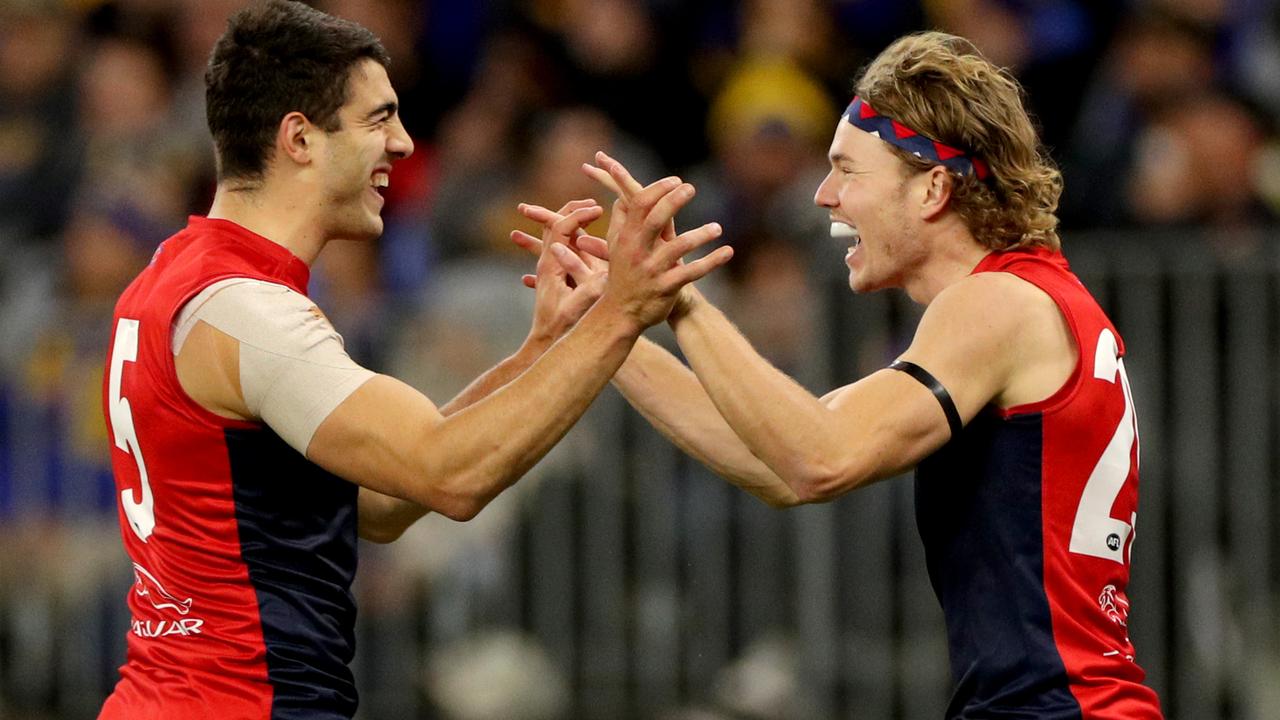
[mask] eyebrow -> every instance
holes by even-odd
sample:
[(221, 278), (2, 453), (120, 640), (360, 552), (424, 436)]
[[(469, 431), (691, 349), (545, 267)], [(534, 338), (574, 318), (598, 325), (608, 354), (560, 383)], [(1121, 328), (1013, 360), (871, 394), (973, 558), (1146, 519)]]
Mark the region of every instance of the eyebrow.
[(398, 110), (398, 103), (394, 101), (389, 101), (379, 106), (370, 112), (365, 117), (365, 121), (370, 121), (385, 113), (390, 117), (395, 115)]
[(841, 152), (837, 152), (829, 155), (829, 161), (832, 165), (843, 162), (853, 162), (853, 159), (847, 155)]

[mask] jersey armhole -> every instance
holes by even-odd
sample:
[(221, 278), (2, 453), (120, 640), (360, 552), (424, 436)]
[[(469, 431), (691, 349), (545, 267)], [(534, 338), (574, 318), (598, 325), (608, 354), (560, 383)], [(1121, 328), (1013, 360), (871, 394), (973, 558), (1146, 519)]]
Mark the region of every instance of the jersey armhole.
[[(164, 383), (160, 386), (168, 388), (168, 392), (174, 405), (190, 415), (195, 420), (224, 429), (243, 429), (250, 430), (264, 427), (262, 422), (224, 417), (206, 408), (189, 395), (179, 379), (176, 366), (175, 335), (180, 317), (192, 302), (204, 294), (206, 300), (218, 291), (208, 292), (216, 285), (221, 288), (240, 281), (252, 282), (261, 280), (250, 276), (216, 276), (207, 284), (193, 290), (177, 304), (169, 315), (164, 333), (164, 350), (163, 355), (166, 366), (166, 375), (173, 383)], [(185, 341), (185, 332), (182, 340)]]
[(1071, 373), (1059, 388), (1044, 399), (1005, 408), (995, 407), (998, 417), (1006, 419), (1032, 414), (1050, 414), (1069, 403), (1081, 386), (1083, 377), (1085, 356), (1077, 321), (1071, 310), (1056, 290), (1047, 287), (1034, 279), (1013, 273), (1009, 273), (1031, 285), (1050, 298), (1065, 322), (1075, 347), (1075, 364)]

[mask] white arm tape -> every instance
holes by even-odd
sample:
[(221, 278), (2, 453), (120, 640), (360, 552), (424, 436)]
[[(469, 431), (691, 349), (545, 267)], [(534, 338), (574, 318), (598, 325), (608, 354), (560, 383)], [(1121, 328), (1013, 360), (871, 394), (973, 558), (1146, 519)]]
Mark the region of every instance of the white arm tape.
[(339, 404), (375, 374), (354, 362), (345, 352), (342, 338), (310, 299), (282, 285), (238, 277), (211, 285), (186, 304), (173, 325), (173, 350), (176, 355), (196, 321), (202, 321), (240, 341), (239, 371), (243, 398), (250, 412), (268, 425), (293, 448), (304, 454), (317, 428)]

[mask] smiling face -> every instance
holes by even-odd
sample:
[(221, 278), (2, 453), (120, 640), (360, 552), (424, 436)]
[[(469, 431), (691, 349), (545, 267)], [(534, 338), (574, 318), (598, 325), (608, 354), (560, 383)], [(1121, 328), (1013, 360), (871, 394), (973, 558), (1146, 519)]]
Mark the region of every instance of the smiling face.
[(853, 126), (843, 117), (838, 125), (829, 153), (831, 169), (815, 193), (815, 204), (830, 210), (833, 237), (847, 244), (846, 264), (850, 267), (849, 285), (856, 293), (903, 286), (909, 273), (924, 261), (924, 246), (920, 239), (919, 214), (907, 211), (912, 180), (907, 167), (881, 139)]
[(338, 110), (339, 130), (318, 135), (320, 146), (315, 154), (320, 180), (320, 214), (325, 236), (331, 238), (366, 240), (377, 239), (383, 232), (382, 208), (385, 202), (382, 192), (389, 186), (391, 164), (413, 153), (413, 145), (398, 116), (398, 101), (384, 67), (376, 61), (366, 59), (352, 68), (348, 81), (348, 101)]

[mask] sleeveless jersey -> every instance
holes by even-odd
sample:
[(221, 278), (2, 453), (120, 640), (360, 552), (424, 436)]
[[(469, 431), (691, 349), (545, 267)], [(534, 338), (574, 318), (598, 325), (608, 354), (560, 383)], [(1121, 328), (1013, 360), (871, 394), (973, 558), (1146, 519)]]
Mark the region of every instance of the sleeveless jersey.
[(1138, 440), (1132, 400), (1122, 360), (1124, 344), (1109, 320), (1057, 251), (1036, 250), (991, 253), (972, 272), (1009, 272), (1046, 292), (1060, 309), (1079, 350), (1077, 367), (1063, 387), (1044, 401), (1008, 409), (986, 408), (946, 445), (917, 466), (916, 512), (931, 581), (944, 611), (955, 690), (947, 712), (947, 718), (1035, 718), (1039, 720), (1147, 720), (1161, 717), (1158, 698), (1143, 682), (1126, 629), (1129, 604), (1126, 594), (1138, 492)]
[(191, 217), (188, 227), (160, 245), (150, 264), (126, 290), (116, 306), (104, 391), (123, 542), (133, 564), (135, 582), (127, 596), (132, 622), (121, 679), (102, 711), (100, 718), (351, 718), (358, 703), (349, 664), (353, 655), (355, 610), (350, 588), (356, 567), (357, 487), (313, 465), (263, 424), (222, 418), (198, 406), (179, 385), (171, 345), (171, 326), (180, 308), (207, 285), (232, 276), (276, 282), (305, 295), (310, 268), (286, 249), (229, 221)]

